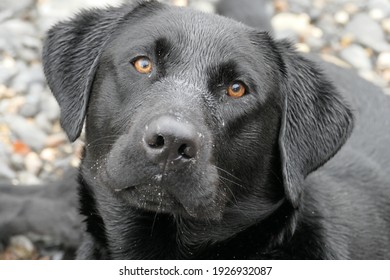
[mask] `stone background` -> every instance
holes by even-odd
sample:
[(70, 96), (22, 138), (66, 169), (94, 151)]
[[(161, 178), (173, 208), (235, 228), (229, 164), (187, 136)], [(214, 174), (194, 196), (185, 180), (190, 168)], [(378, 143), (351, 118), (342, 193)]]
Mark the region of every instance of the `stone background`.
[[(43, 181), (54, 180), (60, 176), (67, 167), (78, 165), (83, 140), (78, 140), (74, 143), (69, 143), (59, 124), (59, 109), (46, 84), (42, 69), (41, 60), (42, 41), (46, 31), (52, 24), (73, 14), (81, 8), (121, 4), (121, 0), (0, 0), (0, 181), (7, 181), (16, 184), (37, 184)], [(273, 13), (272, 24), (276, 38), (288, 38), (296, 43), (298, 49), (304, 52), (321, 53), (325, 59), (346, 67), (354, 68), (363, 77), (371, 81), (384, 89), (385, 94), (390, 94), (390, 0), (357, 0), (353, 1), (339, 0), (328, 1), (322, 0), (275, 0), (269, 2), (268, 9)], [(63, 258), (63, 253), (59, 250), (46, 255), (38, 252), (37, 245), (25, 236), (15, 236), (6, 246), (0, 247), (0, 258)], [(216, 0), (175, 0), (167, 1), (179, 5), (188, 5), (207, 12), (214, 12)]]

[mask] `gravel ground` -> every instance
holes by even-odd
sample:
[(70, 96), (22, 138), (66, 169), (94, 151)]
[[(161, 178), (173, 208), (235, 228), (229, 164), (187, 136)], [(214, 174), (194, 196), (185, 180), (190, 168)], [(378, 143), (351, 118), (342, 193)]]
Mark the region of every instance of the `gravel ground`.
[[(78, 166), (82, 143), (82, 139), (70, 144), (59, 125), (59, 109), (46, 84), (42, 69), (40, 53), (45, 32), (54, 22), (68, 17), (81, 8), (122, 3), (117, 0), (90, 0), (86, 1), (66, 0), (1, 0), (0, 5), (0, 181), (8, 181), (14, 184), (34, 184), (58, 178), (68, 166)], [(325, 59), (346, 67), (354, 68), (363, 77), (384, 88), (386, 94), (390, 94), (390, 2), (386, 0), (357, 0), (353, 1), (339, 0), (328, 1), (324, 0), (275, 0), (269, 3), (273, 11), (272, 25), (275, 29), (274, 34), (277, 38), (288, 38), (296, 43), (298, 49), (304, 52), (321, 53)], [(0, 245), (0, 259), (18, 259), (63, 258), (63, 252), (54, 250), (49, 253), (39, 245), (39, 239), (23, 236), (14, 236), (6, 246)], [(207, 12), (213, 12), (216, 0), (203, 1), (199, 0), (166, 0), (179, 5), (189, 5)]]

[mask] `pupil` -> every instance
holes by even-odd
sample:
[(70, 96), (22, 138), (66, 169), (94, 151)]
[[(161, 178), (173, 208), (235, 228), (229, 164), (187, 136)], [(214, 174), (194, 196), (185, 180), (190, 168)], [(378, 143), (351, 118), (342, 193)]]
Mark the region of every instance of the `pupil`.
[(232, 89), (235, 93), (236, 92), (240, 91), (241, 87), (239, 84), (236, 84), (232, 85)]
[(143, 61), (142, 59), (140, 63), (142, 68), (148, 68), (149, 64), (149, 62), (148, 61), (144, 59)]

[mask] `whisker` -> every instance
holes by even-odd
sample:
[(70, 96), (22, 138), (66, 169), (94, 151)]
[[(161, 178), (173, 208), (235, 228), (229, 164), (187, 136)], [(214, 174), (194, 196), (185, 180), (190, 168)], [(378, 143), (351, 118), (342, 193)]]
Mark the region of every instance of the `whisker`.
[(218, 168), (218, 170), (227, 174), (235, 179), (236, 179), (241, 182), (242, 182), (242, 180), (234, 175), (223, 169), (215, 165), (214, 165), (217, 170)]
[(230, 201), (231, 202), (237, 204), (238, 202), (234, 194), (227, 184), (222, 180), (219, 181), (228, 189), (228, 190), (231, 194), (234, 201), (233, 201), (229, 199)]
[(220, 177), (220, 179), (226, 180), (228, 182), (232, 183), (234, 185), (238, 186), (242, 188), (245, 186), (243, 185), (238, 183), (222, 176), (218, 176)]
[(162, 200), (161, 200), (156, 212), (156, 214), (154, 216), (153, 222), (152, 224), (150, 236), (152, 237), (154, 229), (158, 214), (158, 212), (160, 209), (162, 204)]
[[(107, 139), (111, 138), (116, 138), (120, 136), (119, 134), (114, 134), (116, 135), (107, 135), (96, 139), (88, 143), (87, 146), (89, 146), (96, 142)], [(114, 140), (116, 139), (112, 139)]]

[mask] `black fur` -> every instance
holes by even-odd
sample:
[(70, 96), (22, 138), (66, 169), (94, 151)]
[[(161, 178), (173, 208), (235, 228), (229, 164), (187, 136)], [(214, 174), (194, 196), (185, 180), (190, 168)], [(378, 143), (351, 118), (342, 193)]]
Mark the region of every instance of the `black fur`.
[[(43, 59), (48, 82), (61, 108), (61, 122), (71, 141), (78, 137), (86, 117), (86, 147), (80, 171), (81, 210), (86, 219), (86, 233), (78, 258), (123, 259), (328, 259), (390, 258), (390, 239), (389, 202), (390, 190), (389, 167), (384, 165), (390, 158), (388, 146), (390, 135), (385, 119), (389, 116), (390, 101), (378, 89), (345, 70), (324, 64), (323, 69), (310, 59), (295, 52), (288, 42), (274, 40), (267, 34), (226, 18), (168, 6), (155, 2), (144, 2), (137, 5), (86, 11), (50, 30), (45, 45)], [(197, 155), (189, 160), (158, 156), (145, 145), (145, 136), (156, 122), (174, 134), (191, 134), (192, 147)], [(131, 64), (139, 56), (148, 56), (154, 65), (151, 74), (139, 74)], [(239, 99), (230, 98), (225, 91), (234, 80), (245, 83), (247, 94)], [(356, 139), (370, 139), (369, 135), (359, 132), (367, 128), (381, 139), (361, 145)], [(369, 115), (363, 106), (366, 98), (376, 104), (376, 114)], [(357, 123), (353, 133), (354, 116), (350, 105), (356, 107)]]

